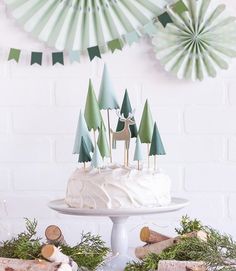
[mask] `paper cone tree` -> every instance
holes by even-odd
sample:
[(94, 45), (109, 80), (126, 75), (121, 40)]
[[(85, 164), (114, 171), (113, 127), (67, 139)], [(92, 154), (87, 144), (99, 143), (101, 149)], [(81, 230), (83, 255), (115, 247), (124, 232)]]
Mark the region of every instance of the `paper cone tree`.
[(143, 155), (141, 142), (139, 136), (137, 136), (135, 150), (134, 157), (134, 161), (139, 161), (143, 160)]
[[(121, 115), (123, 114), (126, 119), (132, 111), (132, 109), (130, 101), (128, 94), (128, 92), (126, 89), (125, 94), (123, 100), (121, 109), (120, 113)], [(130, 126), (131, 135), (132, 139), (133, 137), (137, 137), (137, 128), (136, 124)], [(124, 129), (124, 122), (121, 122), (119, 119), (116, 130), (117, 132), (120, 131)], [(135, 119), (133, 118), (131, 119), (135, 121)]]
[(119, 107), (112, 82), (111, 82), (108, 70), (106, 65), (105, 63), (104, 67), (101, 85), (100, 87), (99, 98), (98, 97), (99, 108), (102, 109), (106, 110), (111, 109), (118, 109)]
[(149, 155), (151, 156), (160, 155), (166, 155), (166, 153), (160, 136), (157, 126), (156, 122), (155, 122), (153, 130), (152, 140), (151, 144), (150, 151)]
[(85, 111), (85, 118), (89, 131), (90, 131), (93, 129), (95, 132), (100, 126), (102, 121), (102, 117), (100, 112), (99, 107), (95, 93), (93, 87), (91, 80), (90, 78), (89, 83), (89, 85), (86, 102)]
[(101, 168), (103, 164), (102, 156), (101, 155), (98, 147), (97, 144), (95, 146), (93, 155), (91, 163), (92, 167), (97, 168)]
[(91, 157), (86, 145), (85, 141), (84, 140), (83, 136), (82, 135), (81, 142), (81, 143), (79, 155), (79, 162), (82, 163), (88, 162), (91, 161)]
[(77, 126), (76, 135), (73, 150), (73, 154), (79, 154), (81, 143), (81, 138), (83, 137), (84, 140), (86, 145), (89, 152), (93, 152), (94, 149), (90, 136), (85, 119), (83, 114), (81, 110), (80, 111), (79, 118)]
[(100, 126), (99, 134), (97, 142), (98, 147), (100, 151), (100, 153), (103, 159), (105, 157), (110, 157), (109, 146), (107, 140), (104, 124), (102, 122), (101, 124), (101, 128)]
[(152, 139), (153, 127), (153, 120), (150, 108), (148, 102), (148, 100), (146, 100), (142, 115), (141, 121), (139, 129), (139, 133), (140, 139), (142, 143), (151, 143)]

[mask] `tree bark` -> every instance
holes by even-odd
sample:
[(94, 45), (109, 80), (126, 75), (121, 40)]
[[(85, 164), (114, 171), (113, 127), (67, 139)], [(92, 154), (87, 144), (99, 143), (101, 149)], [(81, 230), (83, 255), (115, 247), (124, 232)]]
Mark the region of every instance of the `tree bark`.
[(205, 271), (207, 270), (206, 265), (202, 262), (183, 261), (160, 261), (158, 265), (158, 271)]
[(59, 269), (60, 265), (61, 264), (55, 263), (51, 263), (41, 260), (22, 260), (16, 259), (0, 258), (0, 271), (56, 271)]

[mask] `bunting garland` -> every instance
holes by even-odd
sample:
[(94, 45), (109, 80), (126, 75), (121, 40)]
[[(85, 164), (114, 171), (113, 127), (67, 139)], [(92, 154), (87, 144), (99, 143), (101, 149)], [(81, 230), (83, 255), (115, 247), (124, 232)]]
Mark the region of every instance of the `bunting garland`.
[[(140, 4), (139, 9), (134, 12), (136, 15), (140, 13), (142, 5), (145, 7), (146, 11), (151, 9), (158, 14), (149, 21), (142, 19), (142, 25), (136, 29), (127, 23), (127, 29), (131, 29), (121, 36), (118, 35), (118, 37), (107, 41), (104, 45), (97, 45), (89, 47), (84, 51), (79, 49), (77, 50), (72, 49), (70, 50), (67, 49), (55, 52), (52, 51), (50, 54), (51, 64), (53, 66), (57, 64), (64, 65), (65, 63), (65, 58), (68, 58), (70, 63), (80, 62), (81, 55), (87, 54), (90, 61), (92, 61), (97, 58), (102, 58), (102, 52), (109, 50), (112, 54), (123, 49), (125, 44), (131, 45), (136, 42), (138, 42), (142, 35), (147, 35), (151, 37), (157, 32), (157, 23), (160, 22), (165, 28), (169, 23), (173, 23), (170, 15), (168, 10), (171, 6), (173, 12), (180, 14), (187, 10), (187, 8), (183, 1), (184, 0), (178, 0), (177, 2), (173, 0), (166, 0), (167, 3), (173, 2), (175, 3), (170, 5), (162, 8), (157, 7), (154, 0), (148, 0), (148, 3), (142, 0), (139, 0)], [(26, 54), (30, 56), (29, 65), (43, 65), (43, 60), (48, 53), (44, 52), (36, 51), (26, 51)], [(18, 64), (24, 50), (17, 48), (11, 48), (8, 50), (7, 61), (14, 61)], [(18, 18), (17, 11), (21, 7), (16, 0), (5, 0), (9, 8), (12, 10), (14, 17)], [(45, 0), (41, 0), (40, 5), (45, 5)], [(30, 17), (29, 15), (23, 19), (27, 21)], [(22, 0), (21, 4), (26, 2), (26, 0)], [(115, 1), (110, 1), (114, 6)], [(115, 33), (116, 27), (113, 25)], [(126, 5), (129, 6), (128, 2), (126, 1)], [(125, 6), (124, 1), (121, 1)], [(131, 6), (128, 8), (131, 9)]]

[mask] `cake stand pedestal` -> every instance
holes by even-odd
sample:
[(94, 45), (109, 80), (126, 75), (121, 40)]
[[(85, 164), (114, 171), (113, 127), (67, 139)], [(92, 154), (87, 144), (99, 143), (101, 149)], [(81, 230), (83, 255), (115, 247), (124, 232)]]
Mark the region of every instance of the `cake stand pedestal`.
[(93, 209), (81, 209), (68, 207), (65, 203), (64, 199), (56, 200), (50, 202), (48, 206), (52, 209), (62, 214), (80, 216), (96, 216), (109, 217), (113, 224), (111, 236), (111, 247), (114, 258), (113, 256), (105, 265), (100, 268), (100, 271), (123, 271), (127, 263), (133, 259), (128, 256), (128, 234), (126, 228), (126, 223), (127, 219), (131, 216), (135, 216), (155, 214), (165, 213), (172, 212), (179, 210), (183, 208), (189, 204), (188, 200), (180, 198), (172, 198), (170, 205), (152, 208), (122, 209), (101, 209), (97, 210)]

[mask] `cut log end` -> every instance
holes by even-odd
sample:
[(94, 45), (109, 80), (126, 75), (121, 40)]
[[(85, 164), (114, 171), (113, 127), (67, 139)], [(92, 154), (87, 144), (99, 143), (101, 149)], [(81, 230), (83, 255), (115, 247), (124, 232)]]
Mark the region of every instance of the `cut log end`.
[(149, 243), (156, 243), (170, 239), (170, 237), (166, 236), (152, 230), (147, 227), (143, 227), (140, 232), (140, 237), (141, 241), (151, 244)]
[(43, 246), (43, 247), (41, 251), (42, 256), (46, 259), (48, 259), (54, 254), (55, 250), (55, 249), (54, 245), (47, 245)]
[(48, 240), (53, 241), (57, 241), (62, 237), (62, 233), (59, 227), (55, 225), (51, 225), (47, 227), (45, 231), (45, 235)]

